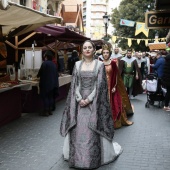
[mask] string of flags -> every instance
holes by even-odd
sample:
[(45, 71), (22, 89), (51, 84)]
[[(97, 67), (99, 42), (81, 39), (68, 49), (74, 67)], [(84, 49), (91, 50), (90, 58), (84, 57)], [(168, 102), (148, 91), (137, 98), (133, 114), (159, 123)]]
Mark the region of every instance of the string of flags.
[[(120, 25), (124, 26), (133, 27), (134, 27), (136, 23), (136, 25), (135, 36), (142, 32), (147, 38), (149, 35), (149, 29), (146, 28), (146, 24), (145, 23), (132, 21), (131, 20), (121, 19), (120, 21)], [(128, 46), (131, 47), (132, 45), (132, 41), (136, 40), (138, 45), (139, 44), (140, 44), (141, 41), (144, 41), (145, 42), (145, 46), (148, 46), (148, 42), (151, 41), (157, 42), (162, 41), (160, 42), (166, 41), (166, 40), (165, 36), (164, 38), (159, 38), (145, 39), (131, 38), (116, 36), (112, 36), (111, 38), (114, 43), (115, 43), (117, 39), (127, 39)], [(96, 38), (100, 38), (101, 37), (101, 33), (98, 29), (98, 31), (96, 31), (95, 30), (94, 35)], [(85, 29), (86, 31), (86, 28)]]
[(136, 40), (139, 45), (141, 41), (145, 41), (145, 46), (148, 46), (148, 41), (153, 41), (153, 40), (158, 42), (158, 40), (161, 41), (166, 41), (166, 38), (161, 38), (147, 39), (143, 39), (131, 38), (116, 36), (112, 36), (112, 41), (115, 43), (116, 40), (120, 38), (123, 39), (127, 39), (128, 41), (128, 46), (131, 47), (133, 39), (134, 40)]
[(144, 33), (147, 38), (149, 34), (149, 29), (146, 28), (146, 24), (145, 23), (132, 21), (131, 20), (121, 19), (120, 21), (120, 25), (124, 26), (133, 27), (135, 26), (135, 22), (136, 23), (136, 27), (135, 36), (142, 32)]

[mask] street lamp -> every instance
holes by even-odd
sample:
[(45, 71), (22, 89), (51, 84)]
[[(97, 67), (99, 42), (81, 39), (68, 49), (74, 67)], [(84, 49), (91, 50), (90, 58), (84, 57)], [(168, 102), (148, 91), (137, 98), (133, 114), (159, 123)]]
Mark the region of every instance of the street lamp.
[(108, 26), (109, 26), (110, 18), (107, 14), (107, 11), (103, 17), (103, 21), (105, 25), (105, 37), (104, 38), (108, 41), (109, 40), (107, 32)]

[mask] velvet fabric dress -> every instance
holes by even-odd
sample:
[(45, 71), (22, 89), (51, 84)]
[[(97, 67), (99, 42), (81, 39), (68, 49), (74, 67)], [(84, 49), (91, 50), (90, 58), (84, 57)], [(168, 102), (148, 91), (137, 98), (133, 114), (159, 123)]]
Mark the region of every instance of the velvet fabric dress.
[[(109, 94), (110, 104), (111, 106), (114, 123), (114, 127), (116, 128), (120, 128), (121, 126), (128, 125), (132, 125), (133, 123), (127, 120), (127, 114), (133, 114), (133, 110), (124, 85), (120, 75), (115, 61), (111, 60), (110, 64), (105, 65), (107, 81)], [(112, 93), (112, 90), (115, 86), (115, 91), (116, 92)]]
[[(95, 68), (91, 71), (82, 71), (81, 68), (83, 61), (77, 61), (73, 73), (73, 77), (71, 85), (61, 123), (60, 131), (61, 135), (65, 137), (63, 152), (64, 159), (69, 161), (69, 166), (81, 169), (90, 169), (97, 168), (103, 165), (113, 161), (119, 156), (122, 151), (122, 149), (120, 145), (116, 143), (113, 143), (114, 131), (112, 116), (108, 98), (107, 82), (106, 77), (104, 66), (102, 62), (95, 60)], [(90, 102), (91, 103), (84, 107), (80, 107), (79, 102), (82, 99), (86, 99), (87, 97)]]

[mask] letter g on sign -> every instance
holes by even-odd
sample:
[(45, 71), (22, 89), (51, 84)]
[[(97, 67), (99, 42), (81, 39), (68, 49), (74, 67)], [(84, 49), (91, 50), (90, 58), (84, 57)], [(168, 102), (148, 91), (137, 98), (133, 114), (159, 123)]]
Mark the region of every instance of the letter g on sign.
[(152, 24), (156, 24), (157, 20), (157, 16), (156, 15), (152, 15), (149, 19), (149, 23)]

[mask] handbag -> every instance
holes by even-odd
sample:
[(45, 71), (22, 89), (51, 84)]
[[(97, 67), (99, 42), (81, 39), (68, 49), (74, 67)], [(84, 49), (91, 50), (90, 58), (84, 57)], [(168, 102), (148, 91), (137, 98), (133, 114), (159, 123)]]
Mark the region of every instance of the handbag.
[(142, 86), (143, 90), (146, 90), (146, 80), (142, 80)]

